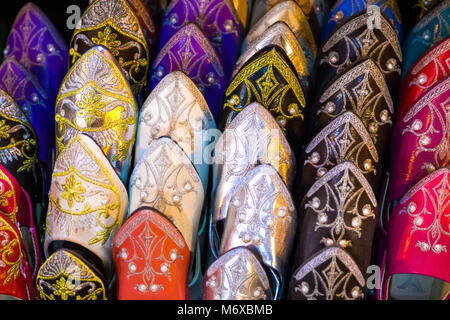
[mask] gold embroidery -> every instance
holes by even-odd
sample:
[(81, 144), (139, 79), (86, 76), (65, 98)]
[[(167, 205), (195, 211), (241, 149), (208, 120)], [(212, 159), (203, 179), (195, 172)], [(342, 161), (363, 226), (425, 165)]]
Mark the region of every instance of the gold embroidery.
[(43, 265), (39, 271), (37, 279), (37, 289), (38, 295), (41, 300), (68, 300), (73, 297), (77, 300), (94, 300), (101, 299), (106, 300), (106, 294), (104, 285), (101, 279), (91, 271), (89, 267), (80, 259), (64, 250), (60, 250), (51, 256)]
[(64, 192), (61, 193), (61, 198), (66, 199), (68, 204), (69, 208), (73, 207), (74, 200), (76, 202), (83, 202), (85, 199), (83, 195), (86, 191), (86, 189), (82, 187), (81, 182), (80, 182), (76, 180), (75, 175), (71, 174), (68, 178), (67, 177), (64, 184), (62, 184), (62, 189), (63, 187)]
[[(282, 105), (283, 99), (279, 98), (284, 96), (289, 89), (292, 89), (296, 97), (300, 104), (301, 108), (305, 108), (305, 99), (302, 88), (296, 75), (280, 54), (274, 48), (265, 54), (259, 57), (251, 63), (247, 65), (238, 73), (229, 86), (226, 92), (226, 96), (229, 96), (237, 87), (243, 83), (249, 92), (247, 101), (242, 102), (241, 109), (235, 108), (240, 102), (236, 100), (237, 95), (234, 95), (226, 101), (223, 108), (230, 108), (234, 111), (240, 112), (243, 107), (251, 103), (250, 99), (253, 95), (258, 102), (265, 106), (269, 106), (277, 97), (279, 101), (276, 107), (269, 109), (272, 113), (279, 113), (283, 119), (290, 119), (299, 117), (304, 119), (304, 116), (297, 104), (294, 105), (296, 112), (290, 114), (283, 111)], [(255, 73), (263, 68), (269, 68), (260, 79), (256, 81), (257, 88), (248, 78)], [(272, 72), (275, 67), (287, 83), (277, 90), (275, 90), (279, 83)]]
[[(9, 267), (6, 273), (7, 275), (2, 284), (5, 287), (11, 280), (15, 280), (19, 275), (20, 271), (20, 267), (23, 256), (22, 248), (19, 240), (19, 236), (13, 228), (5, 221), (0, 216), (0, 239), (3, 238), (0, 242), (0, 268), (5, 267)], [(15, 256), (15, 252), (19, 253), (16, 259), (12, 261), (7, 259)]]
[(121, 41), (116, 40), (117, 36), (117, 34), (113, 32), (111, 32), (111, 28), (108, 24), (103, 31), (98, 31), (98, 38), (94, 37), (92, 38), (92, 42), (96, 45), (102, 45), (111, 51), (111, 52), (115, 57), (119, 55), (119, 51), (117, 48), (121, 45)]

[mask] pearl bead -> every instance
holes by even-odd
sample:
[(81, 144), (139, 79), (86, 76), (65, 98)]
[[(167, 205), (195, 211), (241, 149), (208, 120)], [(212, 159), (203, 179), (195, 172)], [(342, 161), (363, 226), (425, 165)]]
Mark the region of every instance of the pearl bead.
[(128, 255), (128, 253), (126, 249), (124, 247), (121, 251), (120, 256), (121, 258), (126, 259), (127, 259)]
[(339, 241), (339, 246), (343, 248), (347, 247), (348, 243), (348, 242), (347, 240), (343, 240), (343, 239)]
[(326, 110), (328, 113), (332, 113), (335, 112), (336, 108), (334, 103), (332, 102), (328, 102), (326, 105)]
[(159, 289), (159, 285), (153, 284), (150, 289), (152, 292), (157, 292)]
[(231, 31), (233, 27), (233, 23), (232, 20), (226, 20), (224, 23), (224, 27), (226, 31)]
[(325, 245), (327, 246), (331, 246), (335, 243), (334, 242), (333, 240), (328, 238), (327, 240), (326, 238)]
[(387, 66), (388, 70), (392, 70), (391, 71), (395, 69), (397, 65), (397, 63), (395, 59), (393, 58), (389, 59), (388, 59), (386, 63), (386, 68)]
[(164, 68), (161, 66), (159, 66), (156, 72), (156, 76), (159, 78), (161, 78), (163, 76), (164, 72)]
[(261, 289), (259, 288), (258, 288), (253, 292), (253, 296), (255, 297), (259, 297), (261, 293)]
[(289, 109), (289, 113), (292, 115), (294, 115), (296, 113), (296, 109), (292, 107), (292, 108)]
[(211, 85), (215, 83), (215, 77), (213, 73), (209, 73), (207, 76), (207, 82)]
[(240, 206), (241, 202), (240, 203), (240, 198), (238, 197), (234, 197), (232, 201), (233, 206), (237, 207)]
[(130, 263), (128, 266), (128, 268), (131, 272), (135, 272), (136, 270), (136, 265), (134, 263)]
[(278, 123), (282, 128), (284, 126), (286, 122), (285, 119), (280, 119), (279, 118)]
[(362, 210), (362, 212), (364, 216), (368, 216), (372, 213), (372, 209), (371, 209), (370, 205), (365, 205)]
[(176, 259), (177, 259), (177, 255), (176, 251), (172, 251), (170, 254), (170, 258), (172, 261)]
[(25, 139), (27, 139), (31, 136), (27, 133), (23, 135), (24, 140)]
[(360, 296), (360, 289), (357, 287), (356, 287), (352, 289), (351, 293), (353, 298), (356, 298)]
[(138, 289), (139, 291), (144, 293), (145, 291), (146, 293), (147, 287), (147, 286), (143, 284), (139, 284), (141, 285), (138, 285)]
[(365, 170), (368, 171), (372, 170), (372, 163), (371, 159), (366, 159), (363, 164)]
[(29, 107), (26, 105), (24, 106), (22, 107), (24, 108), (22, 108), (25, 113), (27, 113), (29, 111)]
[(37, 62), (39, 62), (39, 63), (43, 61), (44, 60), (44, 56), (42, 54), (38, 54), (36, 58)]
[(36, 93), (32, 93), (31, 96), (32, 101), (36, 103), (39, 101), (39, 97)]
[(301, 287), (302, 294), (303, 293), (305, 294), (309, 292), (309, 286), (306, 282), (302, 282)]
[(180, 196), (175, 194), (174, 196), (173, 194), (172, 200), (175, 202), (179, 202), (180, 200)]
[(344, 15), (342, 11), (338, 11), (335, 15), (335, 19), (338, 20), (342, 19)]
[(352, 226), (356, 228), (360, 226), (361, 226), (361, 219), (358, 217), (354, 217), (351, 222)]
[(160, 268), (161, 272), (166, 273), (169, 269), (167, 264), (162, 264)]
[(408, 211), (411, 213), (415, 212), (416, 208), (416, 204), (413, 202), (411, 202), (408, 206)]
[(286, 215), (287, 209), (286, 207), (282, 206), (277, 209), (277, 213), (278, 217), (284, 217)]
[(47, 46), (47, 50), (51, 53), (55, 52), (55, 48), (53, 44), (48, 44)]
[(141, 198), (145, 198), (147, 196), (147, 192), (145, 191), (141, 191)]
[(428, 30), (423, 34), (423, 39), (425, 40), (429, 40), (430, 38), (430, 34)]
[(420, 120), (416, 119), (413, 123), (413, 128), (416, 132), (417, 131), (421, 129), (423, 124), (422, 123)]
[(178, 22), (178, 18), (176, 14), (172, 14), (174, 15), (171, 15), (170, 19), (170, 23), (173, 25), (177, 23)]
[(389, 114), (388, 110), (384, 109), (386, 110), (382, 110), (380, 113), (380, 117), (382, 121), (383, 122), (387, 122), (389, 119)]
[(330, 63), (335, 64), (339, 59), (339, 54), (337, 52), (333, 51), (329, 54), (329, 59)]
[(433, 247), (434, 251), (438, 253), (443, 252), (441, 251), (445, 248), (443, 246), (439, 244), (435, 244)]
[(317, 172), (317, 176), (319, 177), (322, 177), (327, 171), (326, 169), (322, 167), (323, 168), (319, 168)]
[(431, 141), (430, 137), (428, 136), (422, 136), (419, 141), (421, 145), (428, 145)]
[(424, 74), (420, 74), (418, 78), (418, 82), (421, 86), (422, 85), (427, 81), (427, 76)]
[(322, 213), (320, 215), (319, 213), (318, 220), (321, 224), (322, 224), (326, 223), (328, 219), (328, 216), (326, 214)]
[(426, 163), (425, 165), (425, 169), (426, 169), (428, 173), (430, 173), (436, 170), (435, 166), (434, 165), (430, 163)]
[(135, 185), (137, 186), (141, 186), (142, 181), (141, 180), (139, 177), (135, 179)]
[(184, 188), (186, 191), (190, 191), (192, 188), (191, 184), (188, 182), (186, 182), (184, 186)]
[(417, 217), (414, 219), (414, 223), (417, 227), (418, 226), (422, 225), (423, 221), (423, 218), (421, 217)]
[(371, 123), (369, 126), (369, 131), (372, 133), (376, 133), (378, 129), (378, 125), (375, 123)]
[(310, 159), (312, 160), (310, 160), (313, 164), (317, 164), (320, 160), (320, 156), (318, 152), (313, 152), (311, 155)]
[(318, 209), (320, 205), (320, 199), (316, 197), (315, 196), (312, 200), (312, 207), (316, 209)]
[(3, 54), (6, 55), (8, 54), (10, 46), (9, 48), (9, 45), (7, 45), (3, 51)]

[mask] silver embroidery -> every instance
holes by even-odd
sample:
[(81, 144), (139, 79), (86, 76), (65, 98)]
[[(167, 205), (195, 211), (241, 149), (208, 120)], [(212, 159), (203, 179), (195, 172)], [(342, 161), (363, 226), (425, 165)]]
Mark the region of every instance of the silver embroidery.
[[(443, 224), (444, 217), (449, 217), (448, 210), (450, 203), (450, 194), (449, 169), (440, 169), (432, 173), (421, 181), (414, 187), (401, 199), (400, 203), (405, 206), (398, 214), (406, 213), (413, 218), (413, 225), (410, 233), (420, 232), (423, 240), (418, 240), (415, 247), (419, 247), (421, 251), (426, 252), (432, 251), (437, 254), (443, 252), (447, 252), (447, 247), (440, 242), (441, 237), (450, 237), (450, 231), (445, 229), (449, 227)], [(432, 188), (428, 188), (428, 184), (440, 176), (442, 177), (439, 183)], [(425, 220), (430, 220), (430, 217), (433, 221), (426, 226), (424, 224)], [(411, 201), (411, 197), (420, 201)], [(424, 239), (424, 233), (426, 233), (426, 239)], [(421, 209), (417, 208), (420, 204)]]
[[(351, 246), (351, 241), (345, 238), (348, 232), (353, 232), (360, 238), (363, 231), (362, 226), (363, 221), (370, 218), (375, 219), (374, 209), (377, 205), (376, 198), (369, 183), (358, 168), (351, 161), (346, 161), (334, 167), (313, 184), (307, 193), (308, 200), (304, 208), (309, 208), (318, 215), (315, 230), (322, 228), (329, 230), (329, 236), (321, 240), (327, 245), (333, 244), (340, 245), (344, 247)], [(322, 203), (318, 197), (313, 197), (319, 189), (324, 190), (326, 197), (325, 203)], [(360, 203), (363, 195), (367, 195), (371, 203)], [(334, 221), (329, 222), (329, 214), (335, 215)], [(361, 187), (359, 187), (353, 182), (351, 177), (354, 177)], [(345, 221), (352, 217), (350, 225)], [(338, 181), (335, 181), (338, 176), (341, 176)]]
[[(365, 296), (360, 290), (365, 286), (364, 277), (356, 264), (350, 255), (343, 249), (336, 247), (331, 247), (325, 249), (310, 260), (305, 264), (292, 276), (299, 282), (312, 272), (314, 279), (314, 284), (310, 284), (304, 281), (294, 288), (294, 292), (300, 292), (309, 300), (314, 300), (318, 297), (322, 297), (328, 300), (334, 299), (336, 297), (348, 300), (361, 299)], [(348, 290), (347, 285), (352, 276), (355, 278), (360, 286), (355, 286), (351, 291), (351, 296), (348, 295)], [(316, 269), (321, 265), (327, 262), (329, 260), (329, 264), (322, 270)], [(338, 261), (344, 265), (348, 270), (348, 272), (339, 267)], [(320, 290), (320, 287), (324, 288), (324, 292)]]

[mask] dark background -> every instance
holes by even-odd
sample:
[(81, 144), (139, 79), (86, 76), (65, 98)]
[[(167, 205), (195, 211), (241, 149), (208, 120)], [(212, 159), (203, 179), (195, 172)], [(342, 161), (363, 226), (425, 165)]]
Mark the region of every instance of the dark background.
[[(69, 44), (71, 36), (73, 31), (68, 29), (66, 26), (66, 21), (69, 16), (66, 12), (68, 5), (79, 5), (82, 13), (87, 7), (90, 1), (86, 0), (34, 0), (33, 2), (43, 10)], [(2, 0), (0, 3), (1, 7), (0, 12), (0, 22), (2, 29), (8, 33), (17, 13), (23, 5), (31, 1), (17, 0)], [(405, 34), (410, 29), (414, 22), (415, 18), (414, 10), (411, 8), (420, 0), (397, 0), (401, 11), (405, 30)]]

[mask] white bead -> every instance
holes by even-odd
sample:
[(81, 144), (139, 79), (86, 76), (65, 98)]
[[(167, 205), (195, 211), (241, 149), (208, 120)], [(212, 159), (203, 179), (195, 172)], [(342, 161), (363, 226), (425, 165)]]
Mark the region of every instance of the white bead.
[(424, 145), (428, 145), (431, 141), (430, 137), (425, 135), (426, 136), (422, 136), (420, 139), (420, 144)]
[(131, 272), (135, 272), (136, 270), (136, 265), (134, 263), (130, 263), (128, 266), (128, 268)]
[(174, 202), (179, 202), (180, 200), (180, 196), (175, 194), (175, 196), (174, 194), (172, 198)]
[(338, 20), (342, 19), (343, 17), (343, 13), (342, 11), (338, 11), (335, 15), (335, 19)]
[(362, 212), (364, 216), (367, 216), (371, 214), (372, 212), (370, 205), (365, 205), (363, 208)]
[(317, 171), (317, 176), (320, 177), (322, 177), (325, 173), (326, 175), (327, 170), (326, 169), (322, 167), (323, 168), (319, 168)]
[(147, 287), (145, 284), (141, 284), (137, 286), (137, 287), (139, 291), (144, 293), (145, 291), (146, 293)]
[(32, 93), (31, 96), (32, 101), (36, 103), (39, 101), (39, 97), (36, 93)]
[(309, 286), (306, 282), (302, 282), (301, 287), (302, 294), (303, 293), (305, 294), (309, 292)]
[(418, 82), (421, 86), (422, 85), (427, 81), (427, 76), (424, 74), (420, 74), (418, 77)]
[(416, 204), (413, 202), (411, 202), (408, 206), (408, 211), (411, 213), (415, 212), (416, 208)]
[(382, 121), (383, 122), (387, 122), (389, 119), (389, 114), (387, 110), (382, 110), (380, 113), (380, 117)]
[(214, 84), (215, 82), (215, 78), (214, 74), (210, 73), (209, 73), (207, 77), (207, 80), (210, 85)]
[(368, 159), (364, 161), (363, 165), (365, 170), (368, 171), (372, 169), (372, 161), (369, 159)]
[(423, 221), (423, 218), (419, 216), (420, 217), (416, 217), (414, 220), (414, 224), (417, 226), (418, 226), (422, 225)]
[(232, 202), (233, 206), (237, 207), (240, 206), (241, 203), (239, 197), (234, 197)]
[(233, 22), (230, 20), (226, 20), (224, 23), (224, 27), (226, 31), (228, 31), (232, 30), (233, 26)]
[(335, 243), (334, 242), (333, 240), (328, 238), (327, 240), (326, 238), (326, 244), (325, 242), (326, 246), (331, 246)]
[(422, 123), (420, 120), (416, 119), (413, 123), (413, 128), (416, 132), (417, 131), (421, 129), (423, 124)]
[(313, 152), (311, 155), (310, 159), (311, 163), (316, 164), (320, 161), (320, 156), (318, 152)]
[(289, 109), (289, 113), (292, 115), (294, 115), (296, 113), (296, 109), (292, 107), (292, 108)]
[(284, 120), (286, 119), (279, 119), (278, 122), (281, 127), (283, 127), (284, 126), (286, 121)]
[(150, 289), (152, 292), (157, 292), (159, 288), (159, 285), (153, 284)]
[(44, 60), (44, 56), (42, 54), (38, 54), (36, 58), (37, 62), (42, 62)]
[(315, 196), (312, 200), (312, 207), (316, 209), (318, 209), (320, 205), (320, 199), (316, 197)]
[(55, 50), (55, 48), (53, 44), (48, 44), (47, 46), (47, 50), (51, 53), (53, 53)]
[(128, 255), (128, 253), (126, 249), (124, 247), (121, 251), (120, 256), (121, 258), (126, 259), (127, 259)]
[(169, 268), (168, 268), (167, 264), (162, 264), (160, 268), (161, 272), (165, 273), (167, 272)]
[(337, 62), (339, 58), (339, 56), (337, 52), (334, 51), (330, 53), (329, 56), (329, 61), (333, 64)]
[(145, 198), (147, 196), (147, 192), (145, 191), (141, 191), (141, 198)]
[(188, 182), (186, 182), (184, 186), (184, 188), (186, 191), (190, 191), (192, 188), (191, 184)]
[(277, 209), (277, 213), (278, 217), (284, 217), (286, 215), (287, 209), (286, 207), (282, 206), (281, 206)]
[(177, 259), (177, 255), (176, 251), (172, 251), (170, 254), (170, 258), (172, 261), (176, 259)]
[(360, 296), (360, 291), (358, 287), (354, 287), (356, 288), (353, 288), (351, 293), (353, 298), (356, 298)]
[(172, 25), (176, 24), (178, 20), (177, 15), (173, 14), (170, 18), (170, 22)]
[(260, 288), (258, 288), (253, 292), (253, 296), (255, 297), (259, 297), (261, 293)]
[(332, 113), (336, 110), (335, 105), (333, 102), (328, 102), (326, 105), (326, 110), (328, 113)]
[(361, 224), (361, 219), (358, 217), (354, 217), (351, 222), (352, 226), (356, 228), (360, 226)]
[(321, 224), (322, 224), (326, 223), (328, 219), (328, 216), (326, 214), (322, 213), (320, 215), (319, 213), (318, 220)]

